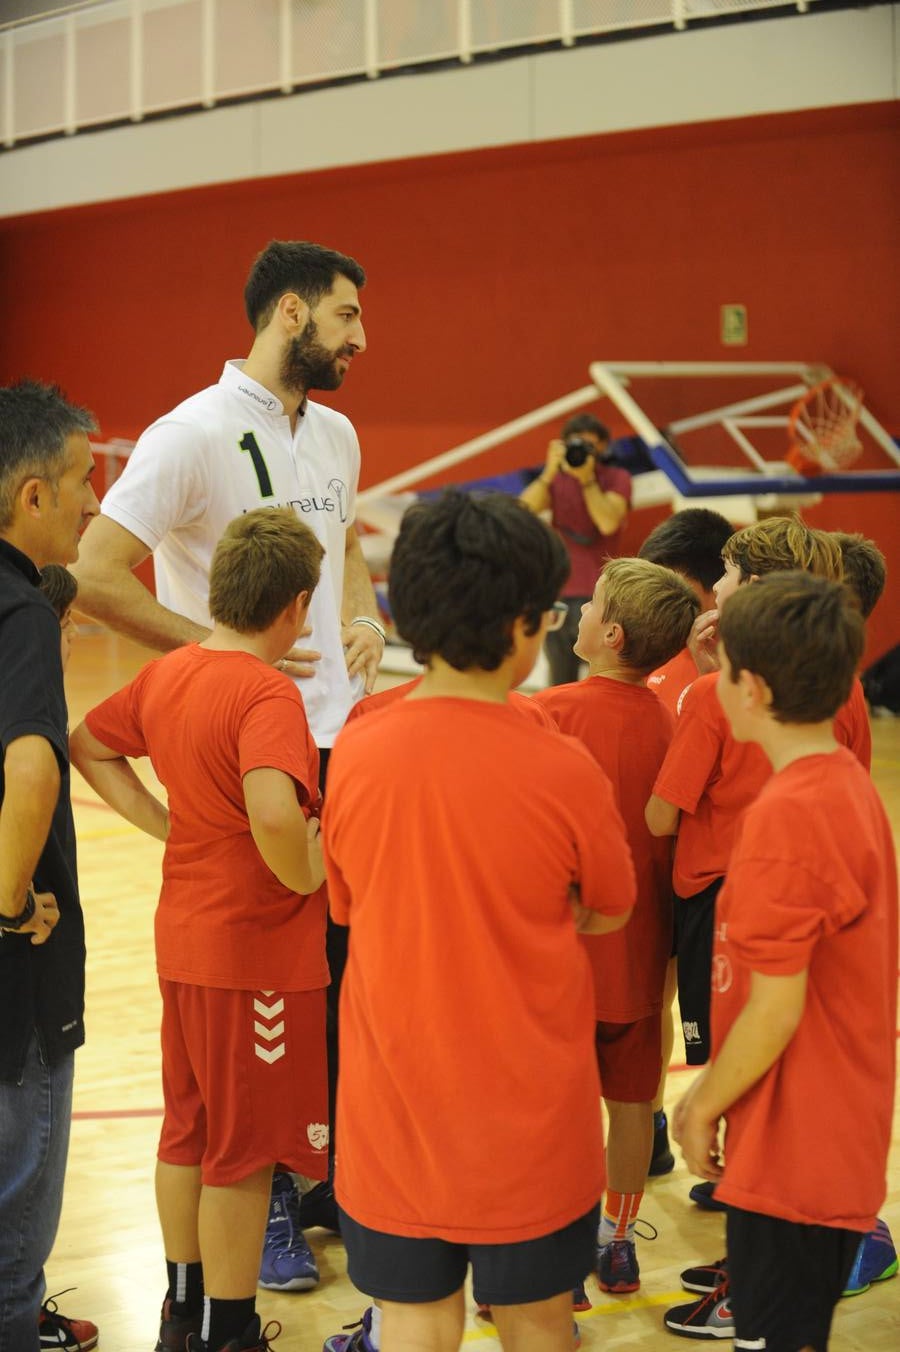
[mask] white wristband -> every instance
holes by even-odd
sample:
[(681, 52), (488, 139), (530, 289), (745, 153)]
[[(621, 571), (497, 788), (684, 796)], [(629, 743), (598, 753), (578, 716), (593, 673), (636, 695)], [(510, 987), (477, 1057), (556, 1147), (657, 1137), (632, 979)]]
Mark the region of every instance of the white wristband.
[(378, 634), (383, 644), (386, 644), (386, 633), (379, 621), (371, 617), (365, 616), (356, 616), (349, 622), (351, 627), (360, 624), (368, 626)]

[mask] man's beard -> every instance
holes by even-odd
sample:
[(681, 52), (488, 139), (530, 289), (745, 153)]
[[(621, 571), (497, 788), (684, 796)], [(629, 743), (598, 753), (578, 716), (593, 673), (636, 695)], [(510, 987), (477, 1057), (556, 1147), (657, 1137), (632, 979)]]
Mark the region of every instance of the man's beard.
[(300, 334), (288, 342), (283, 354), (280, 374), (282, 383), (286, 389), (305, 395), (310, 389), (331, 390), (339, 388), (346, 372), (337, 365), (338, 356), (353, 354), (343, 348), (334, 353), (318, 341), (318, 330), (315, 322), (311, 317)]

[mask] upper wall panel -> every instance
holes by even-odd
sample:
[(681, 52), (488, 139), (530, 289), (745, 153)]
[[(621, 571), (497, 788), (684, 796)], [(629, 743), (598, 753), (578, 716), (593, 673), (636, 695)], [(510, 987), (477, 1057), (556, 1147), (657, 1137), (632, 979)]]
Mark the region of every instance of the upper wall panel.
[[(643, 36), (638, 40), (569, 47), (501, 60), (339, 85), (24, 145), (0, 155), (0, 217), (209, 184), (504, 145), (554, 140), (617, 131), (842, 105), (889, 101), (898, 98), (898, 4), (863, 10), (820, 11)], [(125, 87), (126, 31), (118, 30), (121, 58), (86, 92), (100, 116)], [(192, 78), (191, 55), (182, 51), (164, 76), (185, 88)], [(42, 88), (35, 79), (21, 96), (66, 106), (65, 90)], [(503, 39), (510, 43), (521, 5), (498, 1), (494, 12), (510, 26)], [(448, 21), (449, 0), (442, 0), (432, 16), (435, 44)], [(257, 78), (278, 46), (264, 43), (254, 57)], [(579, 0), (570, 10), (576, 18), (592, 3), (612, 12), (615, 0)], [(405, 50), (398, 34), (392, 51), (401, 65)], [(358, 22), (345, 43), (359, 40)], [(651, 9), (668, 0), (640, 0)], [(549, 16), (558, 4), (541, 0)], [(78, 37), (89, 49), (90, 32)]]

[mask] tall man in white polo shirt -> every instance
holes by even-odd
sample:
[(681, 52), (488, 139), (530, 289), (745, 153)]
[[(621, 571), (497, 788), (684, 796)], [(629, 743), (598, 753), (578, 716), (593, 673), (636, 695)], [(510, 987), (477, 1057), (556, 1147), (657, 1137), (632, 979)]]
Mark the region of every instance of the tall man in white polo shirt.
[[(103, 498), (101, 513), (84, 536), (78, 568), (79, 608), (119, 632), (162, 652), (204, 638), (209, 631), (208, 572), (214, 547), (230, 519), (259, 506), (292, 506), (325, 546), (321, 580), (309, 609), (308, 625), (282, 666), (297, 681), (323, 762), (353, 703), (373, 686), (384, 643), (372, 584), (353, 523), (361, 453), (356, 434), (347, 417), (308, 398), (309, 390), (339, 388), (353, 359), (366, 349), (359, 297), (366, 276), (357, 261), (313, 243), (274, 241), (256, 259), (245, 287), (245, 308), (256, 335), (246, 361), (228, 361), (218, 383), (185, 400), (143, 432), (122, 475)], [(346, 933), (329, 936), (334, 995), (339, 984)], [(156, 597), (135, 576), (133, 570), (153, 553)], [(266, 1285), (311, 1285), (318, 1278), (313, 1265), (310, 1280), (267, 1281)]]

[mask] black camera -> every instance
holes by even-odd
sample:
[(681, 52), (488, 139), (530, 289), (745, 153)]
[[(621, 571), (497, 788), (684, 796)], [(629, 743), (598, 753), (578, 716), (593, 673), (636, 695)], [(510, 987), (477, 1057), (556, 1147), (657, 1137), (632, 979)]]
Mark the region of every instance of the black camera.
[(591, 456), (596, 456), (596, 449), (592, 443), (579, 436), (571, 436), (565, 442), (565, 459), (572, 468), (581, 468)]

